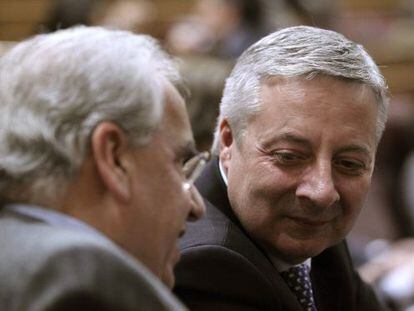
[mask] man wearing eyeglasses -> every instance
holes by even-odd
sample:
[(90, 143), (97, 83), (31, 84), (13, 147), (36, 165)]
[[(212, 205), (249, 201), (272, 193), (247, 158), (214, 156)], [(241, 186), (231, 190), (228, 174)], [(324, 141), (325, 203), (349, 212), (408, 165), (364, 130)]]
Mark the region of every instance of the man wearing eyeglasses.
[(226, 84), (223, 95), (213, 149), (214, 156), (195, 184), (206, 201), (206, 217), (189, 227), (181, 242), (182, 258), (176, 269), (177, 284), (176, 293), (191, 310), (310, 310), (361, 311), (382, 309), (371, 289), (363, 283), (353, 267), (344, 238), (353, 226), (368, 191), (374, 166), (376, 149), (384, 128), (387, 114), (386, 84), (374, 62), (364, 49), (336, 32), (310, 27), (299, 26), (280, 30), (265, 37), (246, 50), (238, 60)]
[(204, 212), (204, 204), (192, 183), (206, 159), (204, 154), (197, 155), (183, 99), (177, 90), (180, 78), (172, 60), (161, 50), (155, 40), (147, 36), (98, 28), (79, 27), (46, 35), (40, 35), (17, 45), (0, 59), (0, 249), (0, 307), (4, 310), (181, 310), (186, 308), (168, 291), (174, 284), (173, 268), (180, 257), (176, 242), (186, 229), (186, 220), (197, 220)]

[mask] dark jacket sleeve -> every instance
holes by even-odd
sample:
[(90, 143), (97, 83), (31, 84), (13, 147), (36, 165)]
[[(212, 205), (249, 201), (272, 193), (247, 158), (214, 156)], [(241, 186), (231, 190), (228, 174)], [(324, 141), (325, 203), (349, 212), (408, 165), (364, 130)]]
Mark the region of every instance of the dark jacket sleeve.
[(355, 311), (387, 310), (381, 303), (376, 296), (372, 288), (362, 280), (356, 271), (353, 266), (352, 261), (346, 242), (342, 241), (341, 243), (326, 250), (324, 252), (312, 259), (312, 269), (311, 274), (312, 278), (312, 282), (316, 290), (314, 292), (319, 311), (341, 310), (346, 311), (354, 310)]
[(356, 271), (354, 277), (357, 288), (357, 292), (356, 303), (359, 309), (357, 310), (370, 311), (374, 311), (378, 310), (381, 311), (385, 311), (390, 310), (383, 302), (379, 300), (376, 294), (373, 290), (371, 286), (366, 283), (362, 280)]

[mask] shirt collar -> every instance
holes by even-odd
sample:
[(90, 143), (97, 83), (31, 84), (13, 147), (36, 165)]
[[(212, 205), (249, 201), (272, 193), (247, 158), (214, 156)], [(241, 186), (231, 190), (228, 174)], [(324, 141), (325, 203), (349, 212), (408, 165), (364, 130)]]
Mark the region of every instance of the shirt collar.
[(280, 260), (280, 259), (268, 254), (270, 260), (275, 267), (279, 272), (283, 272), (286, 271), (295, 266), (298, 266), (303, 264), (309, 267), (309, 271), (311, 267), (311, 258), (306, 259), (304, 262), (294, 265), (287, 263), (284, 261)]
[(101, 237), (105, 237), (104, 235), (93, 227), (82, 221), (69, 215), (59, 212), (55, 210), (47, 209), (36, 205), (22, 204), (8, 204), (3, 207), (6, 210), (16, 213), (20, 215), (26, 216), (42, 221), (53, 226), (65, 227), (73, 230), (86, 232), (93, 235)]
[(225, 174), (224, 168), (219, 158), (219, 168), (220, 174), (226, 186), (228, 186), (228, 182), (226, 172)]

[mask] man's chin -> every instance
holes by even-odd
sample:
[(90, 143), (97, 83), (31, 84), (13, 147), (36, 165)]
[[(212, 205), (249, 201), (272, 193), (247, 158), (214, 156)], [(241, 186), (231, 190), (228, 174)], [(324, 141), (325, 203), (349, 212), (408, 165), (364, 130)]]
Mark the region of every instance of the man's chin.
[(330, 246), (326, 243), (322, 243), (319, 241), (301, 241), (293, 240), (288, 243), (281, 243), (277, 245), (277, 248), (273, 247), (274, 252), (270, 251), (277, 258), (279, 258), (287, 263), (293, 264), (297, 264), (301, 263), (310, 258), (314, 257), (318, 255)]
[(168, 265), (168, 266), (164, 272), (162, 279), (162, 281), (165, 285), (171, 289), (174, 287), (175, 283), (175, 277), (173, 269), (174, 268), (170, 265)]
[(172, 288), (174, 287), (175, 281), (174, 268), (179, 261), (181, 256), (180, 252), (177, 246), (174, 246), (174, 247), (169, 254), (168, 258), (165, 263), (164, 269), (163, 270), (162, 281), (167, 287)]

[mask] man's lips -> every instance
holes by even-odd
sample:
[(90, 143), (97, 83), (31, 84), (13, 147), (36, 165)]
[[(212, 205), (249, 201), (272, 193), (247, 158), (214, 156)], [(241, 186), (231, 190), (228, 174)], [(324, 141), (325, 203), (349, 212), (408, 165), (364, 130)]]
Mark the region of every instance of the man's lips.
[(299, 224), (303, 225), (316, 227), (325, 225), (331, 222), (333, 220), (331, 219), (327, 220), (321, 219), (316, 219), (304, 217), (300, 217), (290, 216), (289, 219)]

